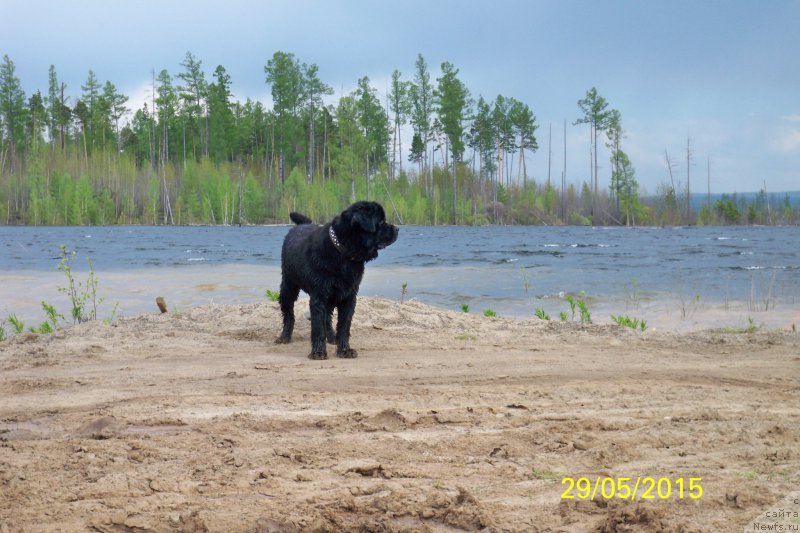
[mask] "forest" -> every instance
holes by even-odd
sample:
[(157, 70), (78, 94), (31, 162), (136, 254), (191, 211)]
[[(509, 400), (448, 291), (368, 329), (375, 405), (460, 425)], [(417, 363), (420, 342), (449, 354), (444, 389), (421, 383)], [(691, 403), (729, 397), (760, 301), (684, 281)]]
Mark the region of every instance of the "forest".
[[(286, 223), (289, 211), (300, 211), (319, 221), (327, 220), (357, 198), (380, 201), (394, 222), (406, 224), (530, 224), (565, 225), (790, 224), (800, 219), (800, 210), (787, 196), (777, 199), (763, 190), (755, 197), (731, 196), (693, 203), (688, 184), (674, 181), (673, 170), (679, 163), (665, 152), (665, 180), (652, 195), (641, 197), (633, 163), (625, 152), (622, 114), (592, 87), (578, 100), (571, 124), (588, 128), (592, 165), (587, 178), (569, 181), (560, 159), (549, 126), (546, 138), (531, 106), (511, 96), (475, 97), (459, 78), (459, 69), (447, 61), (441, 64), (436, 78), (421, 53), (410, 77), (395, 70), (383, 99), (367, 77), (358, 80), (355, 90), (333, 101), (334, 90), (320, 78), (318, 65), (303, 63), (290, 52), (277, 51), (263, 65), (264, 81), (272, 95), (272, 109), (255, 100), (235, 101), (231, 78), (221, 64), (208, 75), (200, 59), (187, 51), (179, 72), (152, 71), (150, 96), (141, 109), (129, 109), (129, 98), (110, 81), (101, 82), (91, 69), (79, 92), (59, 79), (55, 65), (50, 65), (47, 90), (26, 95), (11, 58), (6, 54), (0, 66), (0, 222), (9, 225), (251, 224)], [(548, 176), (529, 176), (526, 162), (547, 139)], [(604, 143), (609, 160), (599, 176), (598, 143)], [(686, 159), (691, 158), (691, 141), (687, 139)]]

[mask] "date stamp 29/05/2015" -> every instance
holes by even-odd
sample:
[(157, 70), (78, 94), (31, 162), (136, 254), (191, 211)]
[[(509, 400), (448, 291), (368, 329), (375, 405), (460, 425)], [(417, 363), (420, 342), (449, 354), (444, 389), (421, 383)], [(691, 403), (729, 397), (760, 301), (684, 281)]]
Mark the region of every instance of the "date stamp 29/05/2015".
[(584, 477), (575, 478), (569, 477), (562, 478), (562, 484), (566, 487), (560, 499), (594, 500), (599, 497), (608, 500), (615, 499), (636, 501), (640, 500), (697, 499), (702, 498), (703, 490), (701, 485), (702, 477), (674, 478), (662, 477), (658, 478), (646, 476), (613, 478), (606, 476), (598, 476), (594, 478)]

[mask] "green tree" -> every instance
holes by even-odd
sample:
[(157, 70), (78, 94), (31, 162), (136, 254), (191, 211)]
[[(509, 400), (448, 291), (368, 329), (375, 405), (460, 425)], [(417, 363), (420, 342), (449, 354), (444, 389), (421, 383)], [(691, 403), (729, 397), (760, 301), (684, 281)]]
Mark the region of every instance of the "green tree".
[(475, 114), (473, 119), (469, 137), (469, 145), (478, 157), (479, 167), (479, 177), (483, 177), (484, 171), (492, 173), (496, 167), (492, 156), (495, 146), (495, 138), (494, 123), (492, 113), (492, 106), (481, 96), (479, 96), (476, 106)]
[(129, 125), (124, 128), (121, 133), (122, 143), (123, 148), (127, 153), (132, 154), (137, 165), (141, 166), (146, 162), (151, 161), (151, 122), (152, 122), (147, 104), (144, 104), (142, 108), (138, 110), (134, 113)]
[(63, 82), (59, 83), (54, 65), (50, 65), (48, 76), (49, 81), (48, 88), (47, 105), (49, 136), (54, 149), (56, 145), (56, 139), (58, 139), (58, 144), (63, 152), (66, 146), (67, 131), (71, 118), (71, 109), (67, 103), (68, 99), (65, 94), (66, 86)]
[(337, 124), (337, 132), (338, 142), (332, 147), (333, 157), (332, 165), (336, 174), (349, 177), (349, 194), (347, 198), (351, 201), (356, 200), (356, 174), (362, 170), (362, 164), (366, 159), (368, 152), (367, 145), (360, 122), (358, 101), (353, 93), (340, 98), (335, 113)]
[(86, 132), (83, 133), (87, 138), (87, 145), (93, 149), (95, 145), (97, 132), (101, 129), (101, 118), (98, 107), (101, 86), (94, 72), (90, 68), (86, 83), (81, 86), (82, 92), (81, 99), (86, 106), (89, 114), (86, 118)]
[(59, 85), (54, 65), (51, 64), (48, 73), (48, 95), (46, 100), (46, 104), (48, 116), (48, 129), (51, 146), (55, 149), (56, 135), (58, 128), (58, 120), (57, 105), (59, 101), (58, 97), (59, 89)]
[(75, 124), (77, 128), (76, 139), (80, 138), (83, 146), (83, 153), (85, 161), (88, 166), (88, 153), (87, 132), (91, 119), (91, 114), (87, 105), (84, 101), (79, 99), (76, 102), (75, 106), (72, 111), (72, 115), (75, 120)]
[(510, 110), (513, 99), (498, 95), (496, 98), (492, 108), (492, 129), (497, 161), (497, 181), (503, 183), (507, 186), (509, 182), (508, 172), (504, 171), (507, 167), (509, 158), (508, 154), (513, 154), (516, 150), (516, 146), (513, 125), (510, 116)]
[(615, 207), (618, 214), (622, 213), (621, 202), (621, 196), (624, 185), (619, 179), (625, 174), (620, 168), (622, 164), (620, 156), (625, 154), (621, 149), (621, 140), (624, 135), (621, 122), (621, 115), (618, 110), (614, 109), (609, 112), (608, 125), (606, 130), (607, 140), (607, 146), (611, 151), (611, 155), (610, 159), (612, 168), (612, 174), (610, 190), (612, 198), (616, 203)]
[(366, 196), (370, 199), (370, 182), (372, 174), (376, 171), (379, 164), (386, 161), (388, 142), (388, 118), (384, 109), (377, 97), (377, 90), (370, 85), (369, 78), (365, 76), (358, 80), (357, 88), (354, 95), (356, 97), (359, 122), (366, 144)]
[(214, 71), (215, 82), (209, 85), (208, 91), (209, 121), (209, 154), (213, 161), (218, 162), (226, 160), (233, 160), (231, 148), (237, 144), (236, 133), (235, 123), (231, 102), (231, 80), (224, 67), (219, 64)]
[(119, 126), (119, 120), (129, 111), (125, 105), (129, 98), (125, 95), (118, 92), (114, 84), (107, 80), (103, 88), (103, 100), (105, 101), (110, 118), (113, 122), (115, 135), (115, 146), (117, 152), (121, 148), (121, 144)]
[(408, 160), (418, 165), (418, 173), (421, 177), (423, 171), (422, 168), (422, 163), (425, 156), (425, 146), (420, 135), (418, 133), (414, 133), (412, 139)]
[(177, 96), (175, 89), (172, 83), (172, 77), (166, 69), (161, 70), (156, 79), (157, 83), (155, 105), (156, 103), (158, 129), (156, 135), (158, 150), (158, 158), (159, 164), (162, 169), (170, 159), (171, 151), (175, 149), (171, 145), (172, 137), (171, 133), (176, 130), (174, 122), (176, 114)]
[(30, 144), (31, 150), (35, 153), (39, 145), (44, 142), (44, 132), (47, 122), (47, 115), (42, 94), (38, 91), (30, 97), (28, 104), (28, 117), (27, 138)]
[[(419, 139), (423, 146), (423, 154), (421, 175), (425, 174), (425, 164), (427, 160), (428, 144), (431, 139), (431, 122), (434, 110), (433, 87), (431, 83), (427, 64), (422, 54), (418, 54), (415, 64), (415, 77), (408, 89), (408, 96), (411, 109), (410, 114), (410, 120), (415, 135), (419, 136)], [(429, 189), (427, 194), (432, 195), (432, 180), (427, 183)]]
[(25, 104), (25, 95), (20, 82), (15, 73), (15, 66), (8, 55), (4, 55), (3, 62), (0, 66), (0, 124), (5, 141), (5, 147), (0, 143), (0, 152), (9, 147), (9, 154), (10, 173), (14, 175), (18, 148), (24, 144), (25, 125), (27, 121), (27, 108)]
[[(535, 133), (538, 128), (535, 115), (527, 105), (513, 98), (508, 115), (515, 138), (516, 146), (520, 153), (520, 157), (519, 172), (523, 174), (523, 185), (527, 182), (525, 155), (526, 150), (534, 152), (538, 149), (538, 145), (535, 135)], [(520, 180), (518, 173), (517, 183), (519, 187)]]
[(318, 68), (316, 64), (308, 66), (303, 64), (303, 94), (307, 110), (309, 125), (309, 141), (308, 152), (307, 179), (310, 184), (314, 178), (316, 153), (315, 144), (315, 123), (316, 111), (323, 106), (323, 96), (333, 94), (333, 89), (321, 81), (318, 77)]
[(636, 224), (637, 216), (641, 215), (641, 206), (638, 196), (638, 183), (635, 177), (635, 172), (627, 155), (621, 150), (617, 150), (615, 156), (616, 162), (614, 172), (616, 174), (613, 180), (618, 185), (617, 196), (619, 201), (621, 217), (623, 215), (626, 225)]
[(395, 169), (396, 161), (399, 161), (399, 170), (402, 174), (402, 154), (398, 154), (402, 147), (401, 132), (402, 126), (406, 123), (407, 117), (411, 110), (410, 100), (408, 96), (410, 83), (401, 80), (402, 73), (398, 70), (393, 70), (390, 89), (388, 96), (390, 110), (394, 117), (393, 123), (392, 144), (392, 158), (390, 168), (390, 179), (394, 179), (396, 175)]
[(302, 73), (299, 63), (291, 53), (277, 51), (265, 66), (266, 82), (270, 86), (273, 100), (273, 110), (277, 117), (279, 161), (279, 172), (281, 183), (285, 182), (285, 157), (289, 147), (293, 145), (298, 110), (302, 100)]
[(715, 208), (720, 218), (727, 224), (738, 224), (741, 218), (741, 214), (738, 208), (737, 209), (735, 198), (733, 199), (725, 195), (715, 203)]
[[(183, 110), (188, 124), (184, 124), (184, 128), (188, 127), (191, 137), (192, 156), (195, 160), (198, 156), (197, 151), (199, 143), (204, 155), (208, 155), (207, 131), (208, 125), (207, 115), (204, 111), (208, 87), (202, 67), (202, 61), (198, 60), (191, 52), (187, 52), (184, 61), (179, 64), (186, 69), (176, 76), (185, 83), (178, 88)], [(184, 160), (186, 150), (184, 137)]]
[(442, 76), (436, 79), (438, 83), (435, 93), (438, 118), (442, 125), (442, 129), (448, 140), (452, 157), (453, 169), (452, 173), (453, 185), (452, 194), (453, 202), (452, 223), (456, 225), (457, 191), (457, 174), (456, 169), (465, 149), (464, 136), (464, 124), (469, 104), (469, 91), (457, 76), (459, 71), (449, 61), (441, 64)]
[(578, 100), (578, 105), (583, 113), (583, 116), (576, 120), (573, 124), (589, 124), (593, 159), (594, 164), (592, 168), (593, 174), (590, 180), (593, 185), (593, 189), (591, 197), (591, 216), (594, 217), (595, 205), (597, 199), (598, 189), (597, 137), (597, 133), (605, 131), (609, 127), (610, 113), (606, 99), (599, 95), (596, 88), (592, 87), (583, 99)]

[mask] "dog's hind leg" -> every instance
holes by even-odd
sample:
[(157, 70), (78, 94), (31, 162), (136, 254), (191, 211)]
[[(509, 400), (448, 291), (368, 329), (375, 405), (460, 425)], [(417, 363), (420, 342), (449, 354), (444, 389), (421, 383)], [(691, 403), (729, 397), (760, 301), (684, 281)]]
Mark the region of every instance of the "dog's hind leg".
[(284, 278), (281, 283), (279, 300), (283, 318), (283, 329), (281, 334), (274, 342), (280, 344), (292, 342), (291, 341), (295, 321), (294, 312), (294, 304), (299, 295), (299, 287)]
[(326, 336), (327, 324), (330, 319), (327, 302), (315, 295), (311, 295), (310, 307), (311, 321), (311, 340), (312, 348), (308, 358), (312, 359), (327, 359)]
[(357, 351), (350, 348), (349, 344), (350, 330), (356, 304), (356, 295), (354, 294), (338, 304), (337, 309), (338, 313), (337, 326), (337, 356), (343, 358), (353, 358), (357, 357)]

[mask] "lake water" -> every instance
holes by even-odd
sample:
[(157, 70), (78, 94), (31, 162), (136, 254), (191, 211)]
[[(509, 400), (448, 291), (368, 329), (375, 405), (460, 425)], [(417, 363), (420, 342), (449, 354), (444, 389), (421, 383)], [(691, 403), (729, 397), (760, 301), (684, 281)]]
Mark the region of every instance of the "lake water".
[[(609, 322), (609, 314), (626, 314), (648, 320), (650, 327), (676, 329), (716, 326), (741, 327), (749, 318), (772, 327), (783, 327), (800, 318), (800, 227), (633, 228), (509, 226), (461, 227), (402, 226), (398, 241), (367, 266), (360, 294), (400, 299), (402, 284), (407, 283), (406, 297), (458, 311), (464, 303), (475, 313), (490, 308), (504, 316), (532, 316), (536, 308), (542, 308), (554, 319), (569, 307), (563, 296), (571, 293), (587, 302), (595, 322)], [(64, 284), (64, 275), (56, 271), (60, 243), (77, 251), (76, 278), (85, 280), (86, 256), (91, 257), (99, 282), (99, 295), (106, 297), (99, 317), (108, 316), (113, 302), (119, 302), (119, 311), (126, 316), (155, 311), (154, 297), (163, 295), (173, 309), (211, 303), (247, 303), (263, 301), (265, 288), (278, 289), (280, 278), (280, 246), (289, 226), (227, 227), (114, 227), (0, 227), (0, 319), (14, 312), (30, 325), (42, 321), (41, 300), (54, 304), (61, 313), (68, 315), (67, 299), (56, 289)]]

